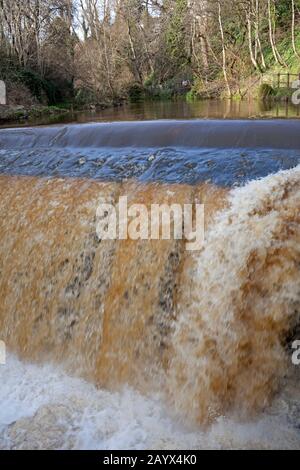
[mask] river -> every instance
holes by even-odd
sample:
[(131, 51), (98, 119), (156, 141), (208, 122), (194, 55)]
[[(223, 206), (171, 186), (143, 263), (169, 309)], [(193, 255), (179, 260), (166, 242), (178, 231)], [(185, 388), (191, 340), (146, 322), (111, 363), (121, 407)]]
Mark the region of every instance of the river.
[(239, 101), (227, 100), (197, 100), (189, 102), (182, 99), (174, 101), (142, 101), (138, 103), (130, 103), (110, 108), (99, 110), (73, 111), (62, 115), (54, 115), (50, 117), (45, 116), (27, 121), (11, 123), (5, 127), (36, 125), (43, 125), (65, 123), (72, 123), (127, 121), (133, 121), (165, 119), (273, 119), (278, 118), (283, 119), (296, 118), (300, 118), (300, 107), (288, 102), (264, 102), (257, 100), (243, 100)]

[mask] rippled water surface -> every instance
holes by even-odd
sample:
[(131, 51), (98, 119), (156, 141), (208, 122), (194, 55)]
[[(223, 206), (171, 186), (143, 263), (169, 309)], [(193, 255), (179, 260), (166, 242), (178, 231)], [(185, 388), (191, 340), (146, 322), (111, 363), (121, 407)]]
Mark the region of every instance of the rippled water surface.
[(300, 150), (274, 149), (204, 149), (179, 149), (173, 148), (151, 149), (134, 149), (130, 148), (114, 149), (68, 149), (44, 149), (8, 150), (0, 150), (0, 172), (5, 174), (34, 176), (77, 177), (94, 178), (105, 181), (122, 181), (133, 178), (143, 182), (161, 181), (171, 183), (182, 183), (195, 184), (201, 182), (212, 182), (219, 185), (228, 185), (239, 184), (257, 177), (262, 177), (280, 170), (295, 167), (300, 163)]

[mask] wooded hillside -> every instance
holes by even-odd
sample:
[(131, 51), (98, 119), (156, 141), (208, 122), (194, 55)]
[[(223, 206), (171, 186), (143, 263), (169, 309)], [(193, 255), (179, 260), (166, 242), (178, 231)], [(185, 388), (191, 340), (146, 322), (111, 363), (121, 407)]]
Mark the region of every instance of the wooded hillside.
[(0, 0), (0, 78), (27, 88), (37, 100), (48, 103), (71, 102), (81, 105), (92, 103), (113, 103), (128, 97), (136, 99), (143, 95), (153, 98), (169, 98), (175, 94), (188, 93), (188, 97), (242, 96), (262, 73), (283, 69), (296, 72), (300, 72), (300, 0)]

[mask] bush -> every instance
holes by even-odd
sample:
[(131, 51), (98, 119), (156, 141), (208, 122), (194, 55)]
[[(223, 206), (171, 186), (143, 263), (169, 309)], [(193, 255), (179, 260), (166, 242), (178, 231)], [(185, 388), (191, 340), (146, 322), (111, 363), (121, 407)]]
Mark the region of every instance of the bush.
[(81, 88), (77, 90), (75, 97), (75, 106), (79, 107), (83, 107), (88, 105), (92, 105), (96, 103), (97, 103), (97, 97), (95, 93), (91, 90), (86, 88)]
[(46, 96), (48, 104), (55, 104), (61, 100), (61, 93), (57, 86), (54, 83), (43, 78), (40, 75), (33, 71), (28, 69), (22, 69), (17, 73), (17, 77), (20, 82), (24, 84), (39, 101), (42, 102)]
[(0, 79), (4, 80), (16, 86), (20, 84), (26, 87), (35, 98), (40, 102), (48, 102), (45, 104), (54, 104), (61, 101), (62, 96), (60, 88), (51, 81), (43, 78), (36, 72), (30, 69), (21, 67), (15, 60), (6, 58), (1, 58), (0, 65)]
[(267, 100), (275, 96), (275, 91), (272, 87), (271, 85), (264, 83), (262, 84), (261, 84), (258, 90), (258, 98), (262, 100)]
[(291, 99), (293, 94), (295, 90), (293, 88), (283, 87), (281, 88), (276, 88), (275, 91), (275, 99), (279, 101), (285, 101)]
[(144, 91), (143, 87), (139, 84), (134, 84), (129, 87), (127, 92), (130, 102), (135, 103), (135, 102), (139, 102), (143, 100), (145, 96), (144, 95)]

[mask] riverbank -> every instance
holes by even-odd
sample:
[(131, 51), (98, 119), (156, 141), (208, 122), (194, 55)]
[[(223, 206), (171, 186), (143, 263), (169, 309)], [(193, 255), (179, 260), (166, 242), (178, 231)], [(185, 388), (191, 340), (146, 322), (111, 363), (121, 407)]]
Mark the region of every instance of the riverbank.
[(3, 124), (15, 122), (25, 122), (31, 120), (35, 120), (40, 118), (44, 118), (48, 117), (49, 119), (54, 116), (58, 117), (67, 114), (70, 110), (64, 108), (60, 108), (55, 106), (42, 106), (44, 105), (26, 106), (26, 107), (21, 105), (15, 106), (7, 105), (5, 106), (0, 106), (0, 125)]

